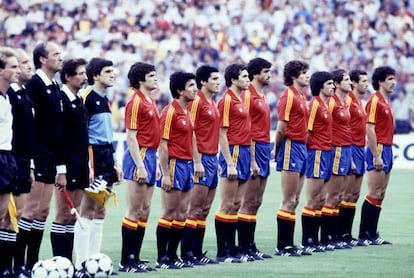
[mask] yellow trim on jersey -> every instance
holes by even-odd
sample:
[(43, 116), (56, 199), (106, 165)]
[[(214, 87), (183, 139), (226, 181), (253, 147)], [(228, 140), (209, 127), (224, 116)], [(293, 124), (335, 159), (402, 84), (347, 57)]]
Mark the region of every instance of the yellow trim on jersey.
[(129, 129), (136, 130), (137, 128), (138, 119), (139, 107), (141, 101), (141, 97), (138, 95), (137, 94), (134, 98), (132, 108), (130, 125)]
[(351, 106), (352, 100), (352, 99), (348, 94), (345, 99), (345, 103), (348, 111), (349, 111)]
[(86, 101), (87, 96), (91, 93), (93, 89), (92, 90), (92, 86), (88, 86), (83, 92), (81, 95), (82, 95), (83, 102), (85, 103)]
[(195, 122), (198, 109), (199, 101), (200, 103), (200, 97), (197, 95), (196, 95), (192, 103), (190, 112), (190, 116), (192, 124), (194, 125)]
[(175, 110), (175, 108), (171, 105), (170, 105), (167, 112), (164, 128), (163, 139), (169, 139), (170, 134), (171, 126), (172, 121)]
[(250, 108), (251, 102), (250, 104), (251, 98), (251, 92), (248, 90), (246, 90), (244, 96), (244, 104), (248, 112), (250, 112)]
[(332, 113), (334, 109), (335, 105), (335, 99), (334, 101), (333, 97), (330, 97), (328, 105), (329, 111)]
[(230, 107), (231, 101), (231, 97), (228, 93), (225, 97), (224, 103), (223, 118), (223, 127), (229, 127)]
[(371, 123), (375, 123), (376, 110), (379, 99), (378, 96), (374, 95), (372, 99), (372, 100), (369, 113), (368, 122)]
[(314, 177), (319, 177), (320, 166), (321, 160), (321, 150), (316, 150), (315, 154), (314, 171)]
[(339, 165), (341, 153), (342, 148), (339, 146), (337, 146), (336, 149), (334, 157), (333, 170), (333, 174), (338, 174), (339, 172)]
[(308, 122), (308, 130), (310, 131), (314, 130), (313, 129), (314, 122), (319, 105), (319, 102), (315, 100), (314, 99), (312, 106)]
[(288, 87), (287, 96), (287, 100), (286, 104), (284, 120), (287, 121), (289, 121), (290, 113), (293, 103), (294, 96), (294, 92), (289, 88)]

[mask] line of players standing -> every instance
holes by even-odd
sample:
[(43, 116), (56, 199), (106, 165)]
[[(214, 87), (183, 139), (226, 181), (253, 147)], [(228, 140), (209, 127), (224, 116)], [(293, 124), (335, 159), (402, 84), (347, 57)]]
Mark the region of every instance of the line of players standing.
[[(230, 64), (224, 74), (227, 90), (216, 106), (213, 96), (219, 92), (219, 71), (211, 66), (201, 66), (196, 73), (176, 72), (170, 76), (170, 88), (173, 100), (159, 115), (151, 93), (158, 87), (155, 66), (139, 62), (132, 65), (128, 75), (133, 94), (126, 107), (127, 150), (122, 161), (127, 190), (127, 210), (122, 221), (122, 250), (119, 270), (123, 272), (145, 272), (155, 270), (139, 257), (149, 214), (154, 185), (161, 188), (162, 212), (156, 230), (158, 255), (155, 268), (178, 268), (222, 262), (237, 263), (272, 257), (258, 250), (255, 243), (256, 218), (270, 171), (271, 150), (270, 139), (270, 111), (263, 90), (270, 80), (271, 62), (255, 57), (247, 65)], [(122, 172), (114, 156), (110, 106), (105, 91), (114, 84), (114, 69), (111, 61), (94, 57), (89, 63), (82, 59), (62, 60), (59, 46), (51, 42), (36, 45), (33, 55), (36, 73), (32, 76), (30, 63), (26, 53), (20, 50), (3, 61), (2, 77), (11, 64), (16, 70), (4, 83), (9, 92), (3, 95), (5, 100), (10, 99), (13, 118), (13, 141), (2, 146), (1, 165), (8, 165), (2, 173), (1, 205), (7, 207), (11, 197), (19, 214), (17, 223), (2, 221), (0, 243), (3, 250), (16, 250), (1, 260), (2, 277), (11, 277), (12, 273), (24, 277), (37, 260), (52, 195), (55, 191), (56, 213), (51, 229), (52, 254), (72, 258), (72, 249), (76, 252), (76, 269), (81, 270), (83, 261), (92, 254), (100, 251), (105, 210), (104, 205), (83, 194), (83, 189), (105, 182), (108, 188), (122, 179)], [(392, 165), (392, 114), (387, 96), (395, 86), (395, 71), (387, 66), (375, 69), (372, 79), (375, 92), (364, 109), (360, 99), (367, 89), (367, 73), (355, 70), (349, 74), (342, 70), (314, 73), (310, 79), (310, 88), (314, 97), (308, 105), (302, 90), (309, 85), (308, 65), (300, 61), (291, 61), (284, 66), (285, 89), (278, 103), (279, 122), (273, 152), (281, 175), (282, 201), (276, 216), (278, 229), (276, 256), (295, 256), (372, 244), (387, 244), (377, 233), (378, 220)], [(215, 216), (217, 255), (215, 259), (207, 257), (202, 247), (206, 225), (206, 221), (218, 184), (220, 184), (220, 204)], [(355, 209), (366, 164), (368, 172), (368, 192), (362, 208), (359, 238), (354, 240), (351, 233)], [(306, 204), (302, 212), (303, 248), (293, 245), (296, 209), (306, 175)], [(69, 213), (63, 192), (67, 192), (82, 216), (78, 221)], [(59, 88), (54, 78), (59, 71), (63, 87)], [(80, 99), (78, 92), (88, 80), (89, 85)], [(10, 133), (3, 133), (4, 140), (11, 140)], [(181, 241), (181, 256), (176, 255)], [(365, 133), (369, 144), (365, 150)], [(14, 255), (14, 267), (12, 272), (12, 255)]]

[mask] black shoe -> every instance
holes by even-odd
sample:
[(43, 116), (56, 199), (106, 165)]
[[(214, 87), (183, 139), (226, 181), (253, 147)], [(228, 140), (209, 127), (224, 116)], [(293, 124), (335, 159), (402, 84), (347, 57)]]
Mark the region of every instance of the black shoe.
[(0, 277), (3, 278), (13, 278), (13, 274), (12, 270), (6, 267), (6, 268), (3, 269), (0, 273)]
[(31, 275), (30, 271), (29, 271), (24, 267), (26, 266), (17, 266), (19, 267), (15, 267), (14, 272), (14, 277), (17, 278), (31, 278)]
[(272, 256), (265, 253), (264, 253), (257, 248), (255, 243), (251, 243), (249, 247), (250, 254), (257, 260), (259, 259), (257, 258), (263, 259), (267, 259), (272, 258)]
[(275, 255), (278, 256), (286, 256), (299, 257), (301, 256), (301, 252), (294, 246), (288, 246), (283, 249), (280, 250), (276, 249), (275, 251)]
[(150, 271), (156, 271), (156, 269), (147, 265), (147, 261), (136, 261), (136, 265), (140, 268), (145, 270), (149, 272)]
[(75, 272), (73, 278), (89, 278), (89, 276), (86, 272), (85, 268), (81, 268), (83, 269), (75, 270)]
[(218, 264), (218, 262), (217, 261), (206, 256), (207, 252), (207, 251), (205, 252), (200, 256), (196, 258), (199, 261), (205, 264)]
[(136, 263), (135, 257), (132, 253), (131, 255), (129, 255), (126, 263), (124, 264), (119, 263), (119, 271), (122, 272), (133, 273), (148, 272), (147, 270), (143, 269)]
[(176, 261), (170, 261), (170, 260), (167, 256), (163, 256), (163, 257), (156, 261), (156, 263), (155, 267), (161, 269), (180, 269), (182, 268), (183, 264), (181, 264)]
[(228, 255), (227, 255), (220, 257), (216, 257), (216, 261), (218, 262), (229, 263), (240, 263), (242, 262), (239, 258)]
[(392, 244), (392, 243), (388, 241), (383, 239), (378, 233), (375, 237), (368, 239), (371, 241), (370, 245), (388, 245)]

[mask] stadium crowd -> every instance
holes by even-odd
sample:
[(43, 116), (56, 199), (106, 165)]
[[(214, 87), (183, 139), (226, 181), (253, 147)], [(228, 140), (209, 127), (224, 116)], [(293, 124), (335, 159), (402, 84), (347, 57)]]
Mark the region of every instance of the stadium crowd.
[[(403, 98), (402, 120), (407, 117), (408, 125), (414, 122), (412, 118), (414, 87), (414, 73), (411, 68), (414, 61), (414, 0), (376, 0), (295, 1), (289, 0), (197, 0), (175, 1), (153, 0), (76, 0), (72, 1), (24, 0), (7, 0), (1, 2), (0, 19), (0, 45), (25, 48), (30, 54), (37, 42), (54, 40), (64, 47), (64, 58), (72, 57), (88, 59), (97, 55), (114, 61), (117, 72), (116, 84), (111, 91), (111, 101), (113, 106), (115, 130), (123, 131), (123, 108), (128, 99), (128, 87), (127, 72), (133, 62), (143, 61), (157, 66), (159, 90), (156, 99), (160, 110), (169, 102), (168, 78), (171, 73), (179, 69), (192, 72), (202, 64), (211, 64), (223, 72), (226, 65), (236, 62), (246, 63), (251, 59), (259, 56), (274, 62), (271, 85), (267, 91), (267, 97), (272, 109), (272, 128), (276, 128), (277, 118), (276, 105), (278, 97), (284, 86), (281, 69), (286, 62), (293, 59), (301, 59), (309, 63), (311, 72), (341, 68), (366, 70), (370, 76), (374, 67), (385, 64), (397, 69), (397, 83), (394, 94), (396, 103)], [(396, 98), (400, 90), (404, 96)], [(224, 79), (221, 83), (224, 92)]]

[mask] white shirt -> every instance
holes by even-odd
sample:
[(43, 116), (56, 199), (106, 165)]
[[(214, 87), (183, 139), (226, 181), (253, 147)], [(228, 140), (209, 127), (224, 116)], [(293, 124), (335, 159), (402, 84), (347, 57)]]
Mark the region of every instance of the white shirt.
[(4, 95), (0, 91), (0, 150), (5, 150), (10, 151), (12, 148), (12, 133), (13, 135), (12, 128), (12, 113), (11, 106), (8, 95)]

